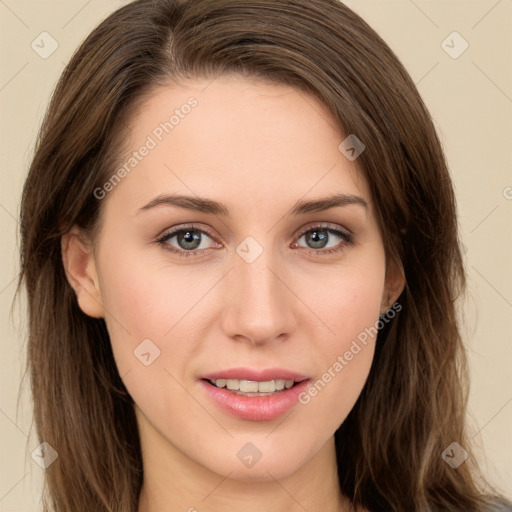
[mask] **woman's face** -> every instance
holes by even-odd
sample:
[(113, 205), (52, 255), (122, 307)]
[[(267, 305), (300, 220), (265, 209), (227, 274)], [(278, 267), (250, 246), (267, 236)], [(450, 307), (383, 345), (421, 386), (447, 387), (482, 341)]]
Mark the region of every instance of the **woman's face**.
[[(368, 185), (354, 162), (338, 148), (347, 135), (340, 132), (328, 111), (314, 98), (289, 87), (234, 77), (220, 77), (211, 82), (190, 80), (182, 85), (157, 89), (132, 120), (126, 141), (128, 149), (109, 184), (94, 192), (103, 209), (101, 230), (85, 270), (89, 278), (78, 300), (85, 313), (105, 318), (119, 372), (135, 404), (146, 457), (174, 454), (189, 463), (239, 480), (278, 478), (291, 474), (320, 454), (355, 403), (367, 378), (374, 352), (374, 327), (389, 300), (398, 294), (396, 281), (386, 276), (385, 254)], [(216, 380), (216, 385), (268, 393), (260, 396), (241, 395), (234, 389), (215, 387), (208, 379)], [(290, 380), (303, 382), (287, 389)]]

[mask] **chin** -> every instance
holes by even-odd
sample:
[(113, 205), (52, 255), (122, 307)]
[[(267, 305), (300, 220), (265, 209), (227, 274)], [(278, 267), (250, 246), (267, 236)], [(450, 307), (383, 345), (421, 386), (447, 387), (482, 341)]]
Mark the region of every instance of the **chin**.
[(233, 456), (230, 456), (231, 448), (224, 445), (221, 453), (212, 455), (212, 459), (208, 460), (204, 465), (211, 471), (224, 476), (228, 476), (232, 480), (244, 482), (265, 482), (288, 477), (300, 469), (307, 461), (304, 445), (299, 450), (293, 446), (287, 449), (282, 445), (269, 443), (264, 437), (260, 441), (254, 437), (254, 443), (247, 441), (234, 441)]
[(294, 474), (300, 467), (300, 463), (292, 457), (288, 459), (283, 459), (282, 454), (276, 454), (264, 463), (263, 459), (259, 461), (252, 467), (246, 467), (242, 464), (238, 462), (234, 465), (228, 462), (226, 464), (216, 468), (215, 472), (225, 476), (229, 475), (229, 479), (244, 482), (267, 482), (275, 480), (280, 480)]

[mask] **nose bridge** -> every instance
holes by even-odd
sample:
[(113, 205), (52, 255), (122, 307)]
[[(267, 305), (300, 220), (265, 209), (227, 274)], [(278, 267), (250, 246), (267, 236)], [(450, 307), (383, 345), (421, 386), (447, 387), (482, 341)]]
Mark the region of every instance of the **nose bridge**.
[[(254, 261), (243, 256), (235, 255), (234, 266), (228, 285), (228, 295), (225, 304), (224, 321), (226, 334), (232, 337), (245, 337), (256, 343), (270, 341), (280, 336), (289, 334), (293, 327), (292, 300), (293, 296), (283, 282), (284, 278), (280, 276), (280, 266), (271, 249), (264, 249)], [(244, 249), (244, 245), (240, 244), (237, 252)]]

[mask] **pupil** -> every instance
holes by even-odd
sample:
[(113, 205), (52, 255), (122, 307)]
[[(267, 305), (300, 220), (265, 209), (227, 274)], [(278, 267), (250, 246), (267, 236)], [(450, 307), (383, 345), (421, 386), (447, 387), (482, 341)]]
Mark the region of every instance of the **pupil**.
[(327, 234), (326, 230), (313, 230), (315, 231), (311, 231), (309, 236), (309, 240), (312, 244), (314, 248), (324, 248), (327, 243)]
[(201, 240), (201, 236), (196, 232), (188, 231), (184, 231), (177, 235), (179, 246), (186, 250), (190, 250), (195, 249), (200, 245)]

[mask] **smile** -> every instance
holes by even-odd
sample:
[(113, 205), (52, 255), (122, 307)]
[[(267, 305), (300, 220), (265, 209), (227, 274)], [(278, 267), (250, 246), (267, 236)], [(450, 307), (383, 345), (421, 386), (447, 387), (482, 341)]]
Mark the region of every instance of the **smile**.
[(280, 379), (265, 381), (240, 380), (236, 379), (214, 379), (208, 381), (213, 385), (221, 389), (225, 388), (229, 391), (233, 392), (239, 395), (248, 396), (267, 396), (293, 387), (296, 383), (294, 380), (290, 380)]
[[(234, 379), (200, 379), (200, 383), (205, 394), (212, 403), (222, 411), (243, 420), (258, 421), (268, 421), (273, 420), (283, 415), (299, 403), (298, 397), (308, 388), (310, 379), (306, 379), (299, 382), (283, 379), (278, 379), (267, 381), (254, 381)], [(257, 385), (258, 391), (242, 391), (246, 389), (255, 390)]]

